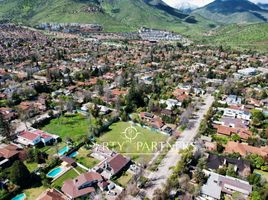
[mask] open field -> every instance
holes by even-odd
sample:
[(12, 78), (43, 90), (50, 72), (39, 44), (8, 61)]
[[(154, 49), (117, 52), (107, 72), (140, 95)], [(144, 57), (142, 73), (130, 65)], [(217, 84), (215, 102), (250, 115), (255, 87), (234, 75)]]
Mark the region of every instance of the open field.
[[(127, 128), (131, 128), (131, 124), (127, 122), (119, 122), (110, 126), (110, 130), (102, 135), (101, 137), (97, 139), (97, 142), (102, 145), (108, 146), (109, 148), (121, 153), (132, 158), (135, 161), (148, 163), (153, 155), (153, 153), (157, 151), (163, 143), (167, 140), (168, 136), (163, 134), (152, 131), (148, 129), (137, 126), (133, 126), (134, 129), (127, 129)], [(127, 139), (130, 135), (131, 140)], [(131, 130), (133, 130), (132, 134)]]
[(43, 127), (43, 131), (44, 130), (50, 133), (55, 134), (61, 137), (63, 140), (69, 137), (70, 138), (74, 140), (81, 140), (82, 137), (88, 134), (89, 121), (83, 116), (79, 114), (75, 114), (77, 115), (71, 115), (63, 116), (59, 118), (51, 120), (49, 124)]

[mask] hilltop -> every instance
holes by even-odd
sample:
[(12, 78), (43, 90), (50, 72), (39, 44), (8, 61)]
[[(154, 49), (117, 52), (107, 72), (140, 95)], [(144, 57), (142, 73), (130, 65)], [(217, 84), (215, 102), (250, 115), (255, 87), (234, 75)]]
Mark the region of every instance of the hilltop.
[(195, 10), (193, 13), (198, 14), (202, 16), (207, 19), (220, 23), (227, 24), (240, 23), (238, 24), (245, 23), (252, 23), (267, 22), (268, 18), (268, 11), (261, 8), (257, 5), (247, 0), (216, 0), (211, 3), (201, 8)]

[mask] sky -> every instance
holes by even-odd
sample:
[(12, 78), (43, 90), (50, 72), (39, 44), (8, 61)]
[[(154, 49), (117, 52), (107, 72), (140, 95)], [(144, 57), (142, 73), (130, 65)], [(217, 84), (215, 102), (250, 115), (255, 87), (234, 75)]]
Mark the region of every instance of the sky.
[[(171, 6), (175, 6), (179, 4), (180, 3), (187, 2), (193, 5), (195, 5), (199, 7), (200, 7), (212, 2), (213, 1), (215, 0), (162, 0)], [(268, 0), (250, 0), (251, 2), (256, 3), (267, 3), (268, 5)]]

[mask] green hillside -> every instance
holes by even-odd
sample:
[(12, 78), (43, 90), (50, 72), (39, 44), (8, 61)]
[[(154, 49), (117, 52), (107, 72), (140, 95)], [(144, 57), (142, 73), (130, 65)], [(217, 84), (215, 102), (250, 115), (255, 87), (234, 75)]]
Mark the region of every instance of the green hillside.
[[(79, 0), (4, 0), (0, 2), (0, 20), (5, 20), (25, 23), (31, 25), (37, 24), (43, 22), (67, 22), (90, 23), (97, 23), (103, 25), (105, 31), (133, 31), (142, 26), (165, 29), (181, 32), (187, 32), (192, 26), (194, 30), (206, 30), (210, 27), (204, 21), (200, 22), (189, 16), (181, 13), (174, 9), (169, 7), (160, 0)], [(97, 8), (97, 11), (87, 11), (92, 8)]]
[(268, 24), (266, 23), (258, 23), (260, 24), (240, 25), (228, 25), (215, 30), (210, 36), (204, 36), (200, 39), (197, 41), (206, 44), (221, 46), (220, 45), (227, 47), (230, 47), (234, 49), (239, 49), (243, 50), (248, 49), (260, 51), (268, 53)]

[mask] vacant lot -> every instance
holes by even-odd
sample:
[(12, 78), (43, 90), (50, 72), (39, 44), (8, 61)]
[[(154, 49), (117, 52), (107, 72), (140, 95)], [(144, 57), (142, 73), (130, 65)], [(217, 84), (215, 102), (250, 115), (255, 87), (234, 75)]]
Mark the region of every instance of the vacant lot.
[(81, 140), (82, 137), (88, 134), (89, 134), (89, 128), (90, 120), (83, 116), (79, 114), (74, 114), (76, 115), (67, 115), (51, 120), (49, 124), (43, 127), (43, 131), (44, 130), (50, 133), (55, 134), (61, 137), (63, 140), (67, 138), (71, 138), (74, 140)]
[(152, 157), (154, 152), (155, 152), (165, 144), (163, 143), (167, 140), (168, 136), (152, 131), (148, 129), (137, 126), (132, 126), (131, 123), (125, 122), (119, 122), (110, 126), (110, 130), (102, 135), (97, 141), (100, 145), (108, 146), (109, 148), (126, 155), (139, 162), (147, 163)]

